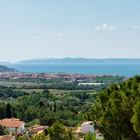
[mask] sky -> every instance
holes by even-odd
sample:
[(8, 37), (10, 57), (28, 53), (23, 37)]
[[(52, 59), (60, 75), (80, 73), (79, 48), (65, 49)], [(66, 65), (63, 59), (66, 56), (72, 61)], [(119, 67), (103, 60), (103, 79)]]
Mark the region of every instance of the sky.
[(23, 60), (39, 58), (59, 58), (70, 57), (75, 58), (79, 57), (90, 58), (140, 58), (140, 0), (0, 0), (0, 61), (4, 61), (17, 62)]

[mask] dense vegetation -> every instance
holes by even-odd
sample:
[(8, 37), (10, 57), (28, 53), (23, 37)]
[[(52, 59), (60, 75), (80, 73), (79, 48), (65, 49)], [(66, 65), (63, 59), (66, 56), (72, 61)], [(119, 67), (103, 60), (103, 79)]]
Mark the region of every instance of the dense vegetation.
[(91, 108), (86, 117), (90, 120), (94, 121), (96, 125), (96, 128), (103, 134), (105, 139), (108, 140), (139, 140), (140, 138), (140, 76), (135, 76), (134, 78), (130, 78), (129, 81), (121, 83), (120, 84), (119, 86), (116, 84), (111, 85), (110, 87), (105, 90), (100, 92), (98, 95), (97, 101), (95, 105)]
[(103, 75), (105, 76), (101, 76), (87, 79), (81, 78), (81, 81), (85, 83), (103, 83), (105, 84), (100, 87), (99, 87), (92, 85), (78, 85), (78, 83), (75, 79), (63, 78), (58, 78), (46, 79), (45, 77), (39, 78), (5, 78), (5, 79), (0, 77), (1, 84), (7, 86), (14, 88), (23, 89), (51, 89), (74, 90), (88, 90), (92, 89), (98, 92), (104, 89), (109, 85), (113, 83), (119, 83), (124, 81), (124, 77), (122, 76), (107, 76)]
[[(42, 125), (47, 125), (51, 126), (52, 123), (56, 120), (57, 120), (65, 125), (70, 126), (76, 126), (76, 125), (84, 120), (84, 115), (87, 110), (92, 106), (97, 95), (98, 94), (88, 94), (87, 91), (73, 92), (70, 91), (66, 94), (61, 95), (63, 94), (54, 95), (48, 90), (47, 89), (42, 92), (35, 92), (29, 93), (21, 91), (15, 91), (15, 90), (3, 87), (4, 88), (0, 90), (3, 95), (1, 98), (0, 107), (0, 119), (14, 117), (16, 117), (26, 122), (26, 125), (35, 124), (33, 123), (38, 123)], [(30, 122), (29, 124), (27, 123)]]

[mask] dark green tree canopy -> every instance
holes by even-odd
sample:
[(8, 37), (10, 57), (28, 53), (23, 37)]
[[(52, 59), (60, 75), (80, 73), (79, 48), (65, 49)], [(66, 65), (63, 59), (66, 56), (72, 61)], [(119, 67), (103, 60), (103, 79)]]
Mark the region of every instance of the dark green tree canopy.
[(90, 109), (86, 116), (89, 120), (93, 120), (95, 123), (96, 128), (100, 130), (100, 131), (104, 136), (105, 139), (110, 140), (124, 140), (122, 139), (131, 140), (139, 140), (140, 138), (140, 76), (135, 76), (134, 78), (130, 78), (127, 82), (121, 83), (119, 86), (116, 84), (111, 85), (109, 88), (99, 93), (96, 104)]
[(6, 109), (6, 118), (11, 118), (11, 107), (9, 103), (8, 102)]

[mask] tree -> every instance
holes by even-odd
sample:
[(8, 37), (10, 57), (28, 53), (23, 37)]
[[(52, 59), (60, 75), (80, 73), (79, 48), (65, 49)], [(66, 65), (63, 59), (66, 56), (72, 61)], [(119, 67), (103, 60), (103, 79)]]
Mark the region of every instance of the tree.
[(139, 136), (140, 138), (140, 100), (134, 107), (134, 111), (135, 113), (132, 118), (131, 121), (133, 124), (134, 129)]
[(15, 139), (19, 140), (31, 140), (29, 136), (26, 134), (18, 138)]
[(6, 105), (4, 104), (0, 104), (0, 120), (4, 118), (5, 118), (6, 112)]
[(49, 136), (50, 140), (65, 140), (65, 139), (66, 132), (62, 124), (60, 124), (57, 120), (54, 124), (53, 122), (52, 128), (48, 128)]
[(36, 135), (32, 138), (30, 139), (33, 140), (46, 140), (46, 136), (42, 134), (38, 135)]
[(44, 96), (44, 97), (48, 99), (50, 97), (49, 93), (50, 94), (49, 90), (47, 89), (46, 89), (42, 92)]
[(56, 118), (52, 117), (43, 117), (45, 118), (40, 118), (40, 124), (42, 125), (46, 125), (51, 126), (56, 120)]
[(0, 124), (0, 135), (5, 135), (4, 130), (4, 129)]
[(54, 112), (56, 112), (56, 102), (54, 102)]
[(62, 124), (57, 121), (54, 123), (53, 124), (51, 128), (48, 128), (49, 138), (51, 140), (77, 140), (73, 135), (72, 129), (70, 129), (66, 131), (66, 130)]
[(98, 94), (97, 102), (90, 110), (87, 114), (86, 116), (88, 120), (93, 120), (95, 124), (95, 127), (103, 134), (104, 138), (108, 140), (113, 139), (111, 140), (126, 139), (132, 140), (135, 139), (140, 139), (140, 91), (139, 86), (140, 88), (140, 76), (135, 76), (137, 77), (129, 79), (126, 83), (121, 83), (119, 87), (115, 84), (112, 85), (107, 89), (103, 91)]
[(8, 103), (6, 107), (6, 118), (11, 118), (11, 107), (9, 103)]
[(43, 91), (43, 95), (44, 93), (49, 94), (50, 93), (48, 89), (46, 89)]
[(71, 128), (69, 129), (68, 130), (66, 135), (66, 139), (69, 140), (74, 140), (75, 139), (73, 135), (72, 128)]
[(47, 137), (48, 134), (48, 130), (47, 129), (43, 129), (45, 130), (43, 131)]
[(92, 140), (92, 135), (89, 131), (87, 135), (86, 134), (86, 139), (84, 140)]

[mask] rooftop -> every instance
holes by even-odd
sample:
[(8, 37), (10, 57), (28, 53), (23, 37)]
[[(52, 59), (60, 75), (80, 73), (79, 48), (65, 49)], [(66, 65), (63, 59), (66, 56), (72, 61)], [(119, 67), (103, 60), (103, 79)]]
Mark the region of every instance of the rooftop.
[(1, 120), (0, 121), (0, 125), (10, 128), (19, 127), (23, 124), (21, 123), (25, 123), (23, 121), (19, 121), (19, 119), (17, 118), (9, 118), (11, 119), (6, 118)]

